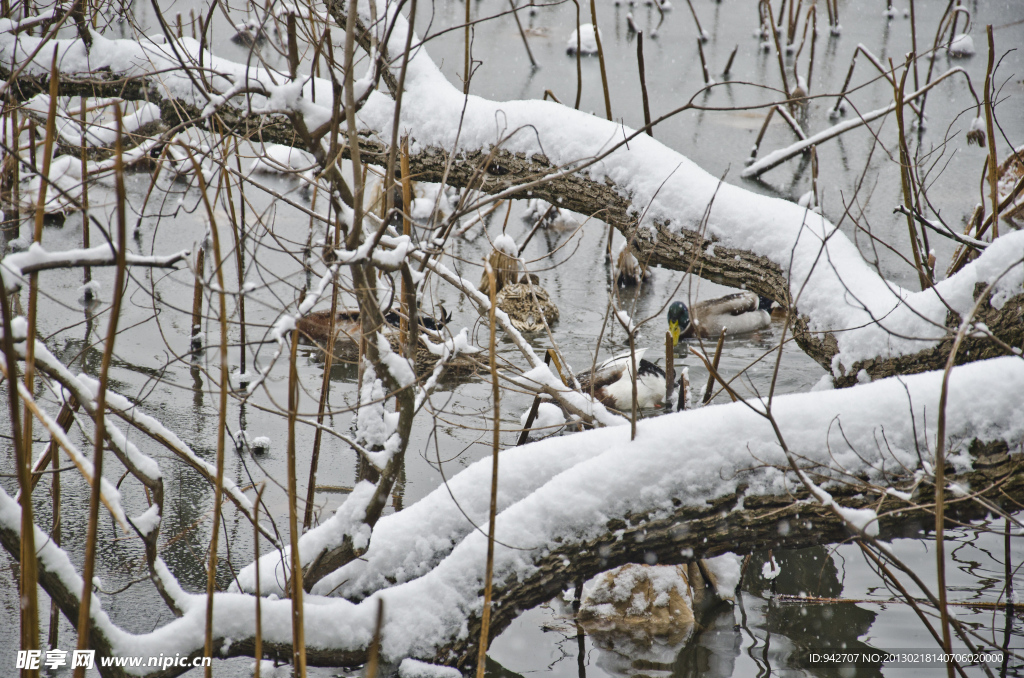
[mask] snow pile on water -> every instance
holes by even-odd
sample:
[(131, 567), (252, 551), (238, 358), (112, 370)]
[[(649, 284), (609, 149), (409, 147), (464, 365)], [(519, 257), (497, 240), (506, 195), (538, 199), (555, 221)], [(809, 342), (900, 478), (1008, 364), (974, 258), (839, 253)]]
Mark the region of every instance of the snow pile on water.
[[(561, 409), (552, 403), (543, 402), (538, 405), (537, 413), (531, 428), (536, 429), (549, 429), (541, 433), (551, 433), (554, 428), (565, 424), (565, 417)], [(520, 416), (520, 423), (524, 428), (527, 424), (527, 419), (529, 415), (529, 409)]]
[(249, 173), (286, 174), (291, 174), (297, 171), (304, 171), (315, 165), (315, 161), (309, 153), (293, 147), (276, 144), (269, 144), (265, 146), (263, 155), (256, 158), (249, 164)]
[(461, 672), (457, 669), (450, 667), (426, 663), (410, 658), (406, 658), (401, 663), (398, 670), (399, 678), (462, 678)]
[(593, 24), (588, 23), (580, 26), (578, 33), (574, 30), (567, 41), (566, 45), (566, 49), (569, 54), (575, 54), (577, 49), (577, 42), (579, 39), (579, 46), (580, 54), (585, 55), (592, 55), (598, 53), (597, 39)]
[(949, 55), (955, 58), (960, 58), (973, 56), (976, 52), (973, 41), (970, 35), (964, 34), (957, 34), (953, 39), (948, 48)]

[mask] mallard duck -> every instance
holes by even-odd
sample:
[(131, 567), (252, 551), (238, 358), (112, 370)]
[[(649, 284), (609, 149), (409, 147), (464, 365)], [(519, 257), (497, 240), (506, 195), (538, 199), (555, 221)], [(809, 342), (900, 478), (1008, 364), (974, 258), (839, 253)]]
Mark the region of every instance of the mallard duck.
[(645, 267), (641, 267), (638, 261), (632, 252), (627, 242), (623, 242), (619, 248), (615, 260), (615, 281), (618, 287), (623, 287), (641, 284), (645, 280), (650, 277), (651, 271)]
[(682, 301), (673, 301), (668, 310), (668, 323), (675, 344), (681, 338), (699, 337), (703, 338), (719, 336), (725, 330), (731, 336), (758, 331), (769, 327), (771, 323), (770, 309), (773, 301), (749, 291), (743, 291), (718, 298), (695, 303), (691, 309)]
[(551, 302), (549, 294), (539, 284), (539, 280), (535, 274), (523, 275), (518, 283), (504, 285), (495, 297), (496, 306), (507, 314), (512, 325), (521, 332), (535, 332), (544, 330), (545, 322), (549, 325), (559, 319), (559, 311), (556, 305)]
[[(536, 332), (544, 329), (545, 323), (550, 324), (558, 320), (559, 314), (557, 306), (551, 301), (550, 296), (540, 285), (539, 278), (534, 274), (519, 275), (518, 247), (510, 237), (502, 235), (494, 240), (494, 248), (488, 258), (488, 263), (494, 272), (495, 286), (495, 306), (507, 314), (512, 325), (521, 332)], [(490, 295), (490, 278), (485, 271), (478, 288), (484, 294)]]
[[(582, 391), (589, 394), (593, 390), (594, 397), (607, 406), (623, 411), (632, 409), (631, 355), (627, 352), (607, 360), (596, 368), (593, 373), (587, 371), (577, 376)], [(646, 349), (636, 350), (637, 375), (637, 402), (640, 409), (660, 406), (665, 397), (665, 372), (652, 362), (642, 359)]]
[[(358, 359), (361, 328), (358, 310), (341, 310), (336, 313), (334, 353), (335, 359), (351, 362)], [(310, 313), (296, 321), (296, 327), (300, 333), (301, 337), (323, 349), (327, 346), (330, 333), (330, 310), (323, 310)], [(394, 351), (399, 349), (399, 336), (397, 330), (402, 318), (396, 311), (390, 311), (383, 316), (390, 327), (384, 327), (383, 331)], [(440, 319), (421, 314), (418, 318), (421, 327), (438, 333), (451, 319), (451, 311), (446, 314), (442, 306)], [(418, 371), (431, 370), (439, 358), (429, 351), (421, 342), (416, 352), (416, 365)]]

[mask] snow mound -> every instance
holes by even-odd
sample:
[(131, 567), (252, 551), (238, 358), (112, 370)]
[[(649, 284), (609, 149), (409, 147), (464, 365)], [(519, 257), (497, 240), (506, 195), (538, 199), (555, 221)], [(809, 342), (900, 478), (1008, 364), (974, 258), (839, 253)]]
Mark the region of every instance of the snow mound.
[(951, 42), (948, 48), (949, 55), (955, 58), (964, 58), (973, 56), (976, 52), (972, 38), (966, 34), (957, 34)]
[[(562, 411), (559, 407), (551, 403), (541, 403), (538, 408), (537, 414), (532, 426), (535, 429), (552, 429), (556, 427), (564, 425), (566, 420)], [(525, 427), (529, 413), (529, 409), (520, 416), (521, 425)], [(546, 434), (551, 431), (545, 431)]]
[(399, 666), (398, 674), (400, 678), (461, 678), (462, 674), (459, 670), (451, 667), (435, 665), (409, 658), (403, 660)]
[[(582, 24), (579, 29), (579, 50), (582, 55), (590, 55), (597, 54), (598, 50), (597, 41), (593, 24)], [(566, 46), (567, 53), (571, 54), (575, 54), (577, 49), (577, 31), (574, 30), (567, 41)], [(599, 36), (599, 29), (597, 33)]]

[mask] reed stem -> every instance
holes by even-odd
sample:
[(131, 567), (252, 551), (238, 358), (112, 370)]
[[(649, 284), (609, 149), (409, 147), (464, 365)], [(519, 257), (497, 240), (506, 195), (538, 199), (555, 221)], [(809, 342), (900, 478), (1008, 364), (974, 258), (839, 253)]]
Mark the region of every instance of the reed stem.
[(988, 46), (988, 59), (984, 89), (984, 100), (988, 145), (988, 177), (990, 189), (990, 197), (992, 205), (992, 215), (991, 224), (993, 241), (999, 237), (999, 222), (998, 163), (996, 153), (996, 146), (994, 130), (994, 115), (991, 97), (992, 87), (992, 77), (994, 66), (994, 44), (992, 24), (986, 26)]
[(698, 37), (697, 43), (700, 60), (702, 68), (702, 73), (705, 86), (711, 85), (711, 80), (709, 71), (703, 49), (703, 41)]
[[(113, 299), (109, 314), (108, 329), (104, 346), (95, 404), (94, 435), (94, 458), (83, 569), (83, 588), (80, 599), (78, 626), (78, 650), (88, 650), (91, 621), (91, 610), (93, 579), (94, 575), (104, 451), (106, 393), (110, 365), (116, 338), (126, 274), (126, 252), (127, 246), (126, 223), (126, 200), (124, 178), (122, 136), (122, 118), (119, 104), (114, 104), (116, 138), (115, 143), (115, 179), (117, 242), (115, 283), (112, 292)], [(75, 667), (74, 678), (85, 678), (85, 666)]]
[(738, 43), (731, 52), (724, 69), (722, 75), (727, 77), (730, 71), (738, 51)]
[(495, 272), (489, 263), (485, 263), (489, 286), (490, 300), (488, 316), (490, 333), (489, 344), (489, 362), (492, 384), (493, 412), (492, 464), (491, 490), (489, 513), (489, 521), (483, 607), (481, 619), (481, 628), (476, 671), (476, 678), (484, 678), (489, 637), (494, 554), (494, 544), (497, 504), (500, 436), (500, 392), (496, 358), (496, 285)]
[(707, 382), (703, 396), (702, 405), (708, 404), (711, 399), (715, 376), (718, 370), (722, 350), (726, 334), (724, 328), (718, 339), (714, 356), (712, 362), (712, 370), (710, 370)]
[[(590, 6), (593, 26), (598, 52), (599, 61), (606, 112), (606, 116), (609, 121), (613, 119), (610, 98), (608, 79), (605, 63), (603, 48), (599, 30), (595, 0), (590, 0)], [(578, 38), (579, 43), (579, 35), (577, 32)], [(579, 49), (576, 53), (579, 54)]]
[(653, 137), (653, 131), (651, 127), (651, 118), (648, 93), (645, 74), (645, 66), (643, 48), (643, 32), (637, 33), (637, 54), (639, 74), (641, 89), (645, 128), (646, 132), (649, 136)]
[(292, 661), (296, 678), (306, 678), (306, 652), (304, 638), (304, 629), (302, 567), (299, 556), (299, 534), (297, 514), (295, 430), (298, 407), (299, 387), (296, 361), (299, 333), (297, 329), (292, 331), (291, 340), (288, 403), (287, 483), (289, 510), (289, 528), (291, 555), (290, 559), (290, 593), (292, 613)]

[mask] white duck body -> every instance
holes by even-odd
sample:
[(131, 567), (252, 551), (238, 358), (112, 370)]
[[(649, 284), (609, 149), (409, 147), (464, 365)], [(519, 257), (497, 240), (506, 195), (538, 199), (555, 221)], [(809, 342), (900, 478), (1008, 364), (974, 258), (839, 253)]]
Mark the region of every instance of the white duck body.
[[(593, 374), (586, 372), (578, 376), (583, 392), (588, 394), (593, 383), (594, 396), (604, 404), (623, 411), (632, 410), (632, 383), (631, 372), (632, 362), (630, 353), (626, 352), (604, 362), (597, 367)], [(653, 363), (642, 359), (646, 349), (636, 350), (637, 374), (637, 400), (639, 409), (658, 407), (664, 400), (665, 396), (665, 372)]]

